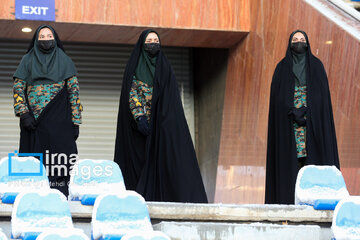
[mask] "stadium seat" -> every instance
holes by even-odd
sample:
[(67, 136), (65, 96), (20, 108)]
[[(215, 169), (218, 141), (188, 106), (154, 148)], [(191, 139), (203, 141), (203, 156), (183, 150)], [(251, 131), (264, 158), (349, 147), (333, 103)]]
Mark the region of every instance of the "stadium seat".
[(8, 240), (8, 239), (4, 233), (3, 234), (1, 227), (0, 230), (0, 240)]
[(138, 231), (136, 232), (128, 233), (121, 238), (121, 240), (170, 240), (170, 238), (165, 234), (159, 231)]
[(133, 191), (125, 191), (120, 193), (105, 195), (100, 195), (95, 202), (92, 215), (92, 239), (98, 240), (98, 239), (102, 240), (121, 239), (124, 235), (133, 231), (141, 230), (142, 231), (153, 231), (146, 203), (142, 196)]
[(89, 240), (89, 239), (83, 232), (83, 230), (79, 229), (74, 229), (72, 230), (65, 230), (67, 231), (55, 230), (47, 231), (40, 234), (36, 239), (37, 240)]
[(11, 220), (11, 228), (12, 238), (18, 238), (28, 240), (36, 239), (39, 234), (45, 231), (51, 231), (61, 229), (66, 231), (73, 228), (73, 224), (69, 207), (66, 197), (59, 191), (55, 189), (51, 189), (46, 191), (40, 190), (19, 193), (15, 200)]
[(331, 227), (336, 240), (351, 240), (360, 239), (360, 197), (358, 196), (356, 197), (349, 197), (340, 201), (336, 207), (333, 216), (332, 227)]
[(37, 158), (31, 157), (19, 157), (11, 156), (10, 158), (8, 157), (2, 158), (0, 161), (0, 198), (3, 203), (13, 204), (18, 193), (25, 190), (34, 189), (41, 189), (45, 190), (50, 189), (49, 181), (46, 175), (46, 171), (44, 167)]
[(349, 196), (345, 183), (344, 179), (340, 171), (334, 166), (321, 166), (309, 165), (300, 169), (297, 178), (295, 190), (295, 205), (309, 205), (314, 207), (314, 209), (321, 210), (331, 210), (335, 209), (336, 204), (343, 198)]
[(79, 160), (74, 166), (70, 174), (71, 174), (69, 188), (69, 199), (73, 201), (80, 201), (84, 205), (93, 205), (97, 196), (101, 194), (108, 193), (113, 193), (117, 191), (121, 192), (126, 190), (123, 178), (121, 171), (119, 167), (115, 162), (108, 160), (94, 160), (87, 159), (83, 160)]

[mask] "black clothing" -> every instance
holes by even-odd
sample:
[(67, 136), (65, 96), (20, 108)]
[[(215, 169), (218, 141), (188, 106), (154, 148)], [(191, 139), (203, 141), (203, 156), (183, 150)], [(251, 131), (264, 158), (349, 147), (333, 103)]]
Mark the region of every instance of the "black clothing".
[[(20, 142), (19, 153), (43, 153), (43, 160), (50, 182), (50, 187), (58, 189), (66, 196), (68, 195), (68, 186), (70, 166), (70, 159), (73, 163), (77, 157), (77, 147), (75, 141), (79, 134), (79, 127), (73, 127), (71, 106), (68, 97), (67, 85), (66, 81), (62, 90), (46, 105), (37, 119), (35, 121), (34, 114), (29, 106), (29, 113), (22, 114), (20, 124)], [(38, 28), (35, 33), (27, 53), (23, 58), (16, 71), (13, 77), (25, 80), (28, 85), (51, 84), (63, 81), (77, 74), (75, 66), (69, 57), (64, 53), (62, 44), (53, 28), (44, 24)], [(47, 51), (39, 47), (38, 40), (38, 35), (40, 30), (45, 27), (50, 29), (53, 33), (57, 45)], [(25, 90), (26, 105), (30, 106), (27, 96)]]
[(122, 171), (127, 189), (137, 191), (148, 201), (190, 202), (205, 203), (207, 199), (188, 126), (185, 117), (177, 83), (172, 69), (162, 50), (158, 52), (153, 83), (153, 91), (150, 124), (151, 134), (147, 137), (140, 133), (129, 107), (129, 94), (135, 71), (140, 56), (143, 52), (143, 47), (146, 37), (151, 30), (147, 30), (142, 33), (131, 55), (125, 70), (119, 107), (115, 154), (114, 160), (118, 163)]
[[(274, 73), (271, 86), (268, 127), (267, 157), (266, 172), (266, 182), (265, 203), (274, 204), (294, 204), (294, 196), (295, 184), (299, 166), (293, 127), (293, 119), (289, 113), (293, 109), (294, 101), (295, 76), (292, 70), (293, 58), (290, 46), (291, 38), (297, 31), (291, 35), (286, 55), (278, 64)], [(339, 168), (339, 162), (336, 137), (328, 81), (323, 65), (319, 59), (312, 55), (309, 42), (306, 34), (302, 32), (306, 38), (307, 43), (306, 60), (306, 84), (307, 88), (306, 131), (306, 146), (307, 156), (303, 165), (315, 164), (316, 165), (334, 165)]]
[[(70, 179), (69, 171), (70, 169), (70, 160), (72, 154), (77, 154), (77, 148), (74, 136), (71, 108), (68, 98), (68, 93), (65, 84), (65, 86), (44, 109), (36, 121), (36, 130), (29, 130), (24, 127), (21, 127), (19, 153), (43, 153), (43, 162), (46, 168), (51, 185), (51, 187), (58, 189), (66, 196), (68, 195), (68, 186), (67, 184)], [(68, 161), (65, 161), (64, 156), (59, 157), (59, 154), (65, 154)], [(51, 159), (52, 153), (55, 161), (52, 164)], [(46, 160), (46, 156), (49, 156), (49, 161)]]
[(35, 120), (33, 116), (29, 113), (26, 113), (20, 116), (20, 125), (24, 127), (25, 129), (30, 130), (35, 130)]

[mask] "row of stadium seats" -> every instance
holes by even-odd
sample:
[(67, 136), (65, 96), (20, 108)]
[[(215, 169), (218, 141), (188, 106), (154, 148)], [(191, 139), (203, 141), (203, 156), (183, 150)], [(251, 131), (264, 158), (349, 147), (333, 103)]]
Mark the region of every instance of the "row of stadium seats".
[[(82, 202), (87, 205), (94, 205), (93, 209), (91, 227), (92, 233), (90, 238), (103, 240), (107, 239), (138, 240), (170, 240), (164, 233), (153, 230), (146, 203), (142, 196), (133, 191), (126, 190), (119, 166), (112, 161), (102, 160), (80, 160), (74, 166), (69, 187), (69, 200)], [(13, 239), (39, 240), (62, 239), (89, 239), (81, 229), (74, 228), (68, 201), (62, 193), (55, 189), (50, 189), (45, 169), (38, 159), (31, 157), (12, 157), (11, 159), (3, 158), (0, 162), (0, 196), (2, 203), (13, 204), (13, 208), (11, 220), (11, 235)], [(0, 239), (8, 239), (0, 231)]]
[[(43, 239), (79, 239), (84, 240), (89, 239), (81, 230), (74, 227), (68, 202), (62, 193), (55, 189), (51, 189), (44, 192), (38, 190), (22, 192), (18, 194), (15, 201), (11, 219), (11, 230), (12, 238), (29, 240), (34, 239), (40, 240)], [(170, 240), (165, 234), (157, 231), (153, 231), (146, 203), (140, 195), (133, 191), (124, 191), (114, 194), (105, 194), (97, 197), (94, 205), (91, 224), (92, 232), (91, 239), (109, 240), (113, 239), (152, 240)]]
[[(80, 201), (85, 205), (93, 205), (97, 196), (103, 193), (121, 192), (126, 190), (122, 174), (120, 168), (115, 162), (108, 160), (80, 160), (72, 167), (69, 188), (69, 200), (76, 201)], [(7, 158), (7, 157), (0, 160), (0, 197), (3, 203), (14, 203), (16, 195), (24, 190), (31, 189), (45, 190), (50, 189), (49, 182), (44, 165), (42, 165), (38, 159), (33, 157), (15, 157)]]
[[(127, 226), (123, 223), (128, 215), (129, 219), (137, 220), (130, 226), (139, 226), (140, 230), (148, 231), (152, 230), (150, 220), (145, 202), (140, 195), (131, 191), (126, 191), (121, 171), (118, 165), (112, 161), (106, 160), (80, 160), (73, 166), (69, 187), (69, 201), (80, 201), (84, 205), (94, 205), (92, 224), (92, 239), (102, 239), (106, 233), (118, 237), (126, 231), (120, 226)], [(298, 175), (295, 188), (295, 204), (312, 206), (317, 210), (335, 210), (332, 227), (336, 239), (341, 239), (345, 236), (353, 234), (360, 234), (360, 202), (359, 197), (350, 197), (341, 173), (335, 166), (318, 166), (310, 165), (302, 168)], [(32, 157), (24, 158), (16, 157), (12, 159), (5, 158), (0, 161), (0, 197), (3, 203), (12, 203), (16, 196), (15, 205), (30, 188), (34, 191), (33, 198), (38, 194), (45, 192), (55, 194), (54, 190), (50, 190), (48, 180), (46, 176), (45, 169), (39, 170), (43, 167), (37, 159)], [(36, 171), (41, 174), (31, 176), (22, 173), (33, 173)], [(20, 235), (16, 230), (16, 223), (12, 232)], [(65, 216), (71, 219), (70, 210)], [(38, 205), (30, 204), (31, 209)], [(66, 202), (65, 196), (62, 195), (62, 199)], [(31, 202), (31, 196), (26, 202)], [(109, 225), (109, 219), (114, 220)], [(10, 174), (10, 167), (14, 174)], [(31, 211), (25, 214), (31, 215)]]
[(317, 210), (334, 210), (332, 225), (332, 230), (336, 240), (349, 239), (360, 239), (360, 196), (350, 196), (341, 172), (334, 166), (318, 166), (310, 165), (301, 168), (298, 174), (295, 189), (295, 204), (300, 205), (308, 205), (312, 206)]

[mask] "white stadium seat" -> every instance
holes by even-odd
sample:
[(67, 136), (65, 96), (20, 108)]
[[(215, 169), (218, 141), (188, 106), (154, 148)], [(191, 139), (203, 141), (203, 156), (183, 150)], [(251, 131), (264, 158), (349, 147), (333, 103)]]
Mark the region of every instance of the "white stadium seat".
[(36, 190), (38, 191), (20, 192), (15, 201), (11, 219), (11, 228), (12, 238), (30, 239), (34, 239), (41, 233), (45, 231), (49, 231), (61, 229), (65, 231), (69, 229), (73, 229), (72, 219), (68, 203), (66, 197), (59, 191), (55, 189), (51, 189), (46, 191)]
[(142, 196), (132, 190), (119, 193), (106, 195), (100, 195), (95, 202), (92, 217), (92, 238), (96, 240), (99, 239), (119, 239), (126, 234), (131, 232), (140, 230), (145, 231), (153, 231), (146, 203)]
[(73, 201), (80, 201), (84, 205), (93, 205), (97, 196), (101, 194), (108, 193), (121, 192), (126, 190), (123, 178), (121, 171), (119, 167), (115, 162), (108, 160), (96, 160), (84, 159), (76, 162), (72, 169), (71, 173), (69, 188), (69, 199)]
[(53, 230), (44, 232), (39, 235), (36, 239), (37, 240), (89, 240), (89, 239), (83, 232), (83, 230), (79, 229), (75, 229), (71, 230), (65, 230), (67, 231), (59, 230)]
[(121, 240), (170, 240), (170, 238), (165, 234), (159, 231), (138, 231), (136, 232), (128, 233), (121, 238)]
[(49, 182), (44, 165), (40, 163), (39, 159), (32, 157), (14, 157), (14, 156), (10, 158), (6, 157), (0, 160), (0, 198), (2, 202), (10, 204), (14, 203), (15, 199), (19, 192), (32, 189), (34, 190), (38, 189), (45, 190), (50, 189)]
[(336, 207), (333, 216), (332, 227), (331, 227), (336, 240), (360, 240), (360, 196), (353, 196), (347, 198), (340, 201)]
[(340, 171), (334, 166), (321, 166), (309, 165), (300, 169), (297, 178), (295, 189), (295, 205), (309, 205), (313, 207), (318, 210), (333, 210), (338, 202), (349, 195), (344, 179)]
[(4, 233), (3, 234), (1, 227), (0, 230), (0, 240), (8, 240), (8, 239)]

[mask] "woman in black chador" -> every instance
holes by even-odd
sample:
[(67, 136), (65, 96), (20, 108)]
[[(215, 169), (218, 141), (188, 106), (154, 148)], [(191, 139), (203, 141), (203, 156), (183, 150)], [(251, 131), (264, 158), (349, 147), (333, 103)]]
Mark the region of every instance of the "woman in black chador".
[(272, 204), (294, 204), (294, 193), (297, 174), (299, 169), (305, 165), (334, 165), (339, 168), (339, 162), (335, 130), (328, 81), (324, 67), (321, 61), (312, 54), (307, 36), (305, 32), (298, 30), (291, 34), (285, 58), (280, 61), (275, 70), (272, 81), (271, 88), (269, 113), (266, 174), (266, 184), (265, 203)]
[(76, 77), (77, 73), (75, 66), (71, 60), (65, 53), (62, 44), (53, 28), (44, 24), (36, 30), (27, 52), (23, 57), (16, 71), (13, 76), (14, 80), (14, 109), (16, 116), (20, 117), (20, 153), (43, 153), (43, 159), (49, 178), (51, 187), (58, 189), (67, 196), (68, 190), (70, 160), (75, 161), (77, 152), (76, 140), (79, 134), (79, 124), (81, 124), (81, 113), (82, 109), (79, 97), (79, 85)]
[(205, 203), (207, 199), (188, 126), (185, 117), (175, 76), (169, 62), (162, 51), (158, 34), (152, 30), (146, 30), (141, 35), (132, 53), (125, 69), (120, 100), (115, 151), (115, 161), (119, 164), (122, 171), (127, 189), (137, 191), (148, 201), (194, 202)]

